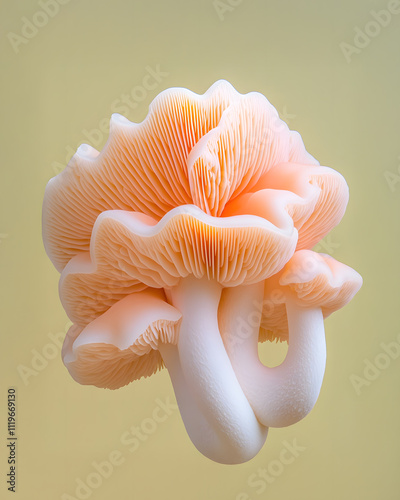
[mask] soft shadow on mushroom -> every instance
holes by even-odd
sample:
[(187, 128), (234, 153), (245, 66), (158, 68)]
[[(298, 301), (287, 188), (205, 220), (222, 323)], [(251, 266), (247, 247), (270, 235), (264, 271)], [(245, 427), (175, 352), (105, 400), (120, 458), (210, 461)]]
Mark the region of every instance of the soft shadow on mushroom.
[[(139, 125), (113, 114), (108, 142), (100, 153), (89, 146), (81, 146), (64, 171), (48, 183), (43, 204), (43, 239), (48, 255), (61, 274), (59, 290), (63, 306), (74, 324), (67, 335), (61, 356), (72, 377), (80, 383), (115, 389), (167, 366), (187, 433), (200, 452), (215, 461), (228, 464), (245, 462), (257, 454), (267, 437), (268, 427), (288, 426), (304, 417), (315, 404), (322, 383), (326, 353), (323, 318), (350, 301), (361, 285), (361, 278), (355, 271), (327, 256), (309, 250), (342, 219), (348, 200), (348, 188), (342, 176), (328, 167), (322, 167), (307, 152), (298, 133), (289, 130), (270, 103), (260, 93), (239, 94), (226, 81), (218, 81), (201, 97), (185, 89), (170, 89), (161, 93), (152, 103), (147, 118)], [(288, 355), (281, 365), (271, 369), (260, 364), (257, 351), (258, 340), (288, 340)], [(246, 325), (246, 336), (237, 325)]]

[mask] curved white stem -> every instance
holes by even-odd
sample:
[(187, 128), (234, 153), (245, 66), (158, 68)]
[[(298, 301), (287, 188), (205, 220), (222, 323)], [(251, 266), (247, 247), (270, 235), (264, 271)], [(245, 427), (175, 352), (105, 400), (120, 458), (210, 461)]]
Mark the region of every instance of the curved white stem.
[[(201, 452), (214, 461), (227, 464), (242, 463), (254, 457), (264, 444), (268, 430), (259, 423), (237, 379), (224, 346), (218, 327), (218, 309), (221, 293), (221, 286), (212, 280), (189, 277), (180, 281), (179, 285), (169, 290), (169, 296), (172, 303), (182, 314), (178, 345), (179, 358), (167, 355), (165, 361), (170, 373), (177, 399), (191, 439)], [(206, 421), (211, 431), (203, 437), (196, 428), (196, 422), (200, 422), (203, 428)], [(193, 401), (197, 410), (188, 407)]]
[(159, 350), (172, 381), (181, 416), (187, 433), (195, 447), (204, 455), (215, 460), (223, 446), (218, 435), (207, 420), (188, 386), (183, 373), (179, 357), (178, 347), (170, 344), (159, 344)]
[(221, 332), (228, 355), (241, 386), (259, 421), (266, 426), (277, 427), (287, 426), (297, 422), (308, 414), (315, 404), (319, 394), (325, 370), (326, 350), (323, 317), (320, 308), (310, 309), (302, 308), (289, 299), (286, 304), (289, 330), (289, 346), (287, 356), (281, 365), (271, 368), (264, 366), (260, 361), (258, 355), (258, 341), (263, 295), (263, 283), (249, 286), (225, 289), (219, 312)]

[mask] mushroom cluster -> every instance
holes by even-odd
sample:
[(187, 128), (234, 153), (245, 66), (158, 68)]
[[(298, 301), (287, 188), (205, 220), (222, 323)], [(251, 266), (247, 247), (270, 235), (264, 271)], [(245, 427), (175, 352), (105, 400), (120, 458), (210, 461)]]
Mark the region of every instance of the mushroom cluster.
[[(43, 207), (43, 238), (46, 252), (61, 275), (59, 289), (61, 302), (73, 324), (66, 337), (62, 352), (63, 361), (73, 378), (80, 383), (115, 389), (167, 367), (186, 429), (196, 448), (212, 460), (226, 464), (243, 463), (256, 455), (264, 443), (269, 427), (289, 426), (303, 418), (314, 406), (322, 384), (326, 355), (323, 318), (350, 301), (362, 284), (358, 273), (330, 257), (310, 250), (342, 219), (348, 200), (348, 187), (342, 175), (320, 164), (308, 153), (298, 132), (290, 131), (266, 98), (259, 93), (239, 94), (227, 81), (218, 81), (202, 96), (180, 88), (168, 89), (155, 98), (144, 121), (136, 125), (120, 115), (112, 115), (109, 139), (101, 152), (82, 144), (65, 169), (47, 184)], [(265, 367), (258, 358), (258, 341), (289, 341), (288, 353), (282, 364), (273, 368)]]

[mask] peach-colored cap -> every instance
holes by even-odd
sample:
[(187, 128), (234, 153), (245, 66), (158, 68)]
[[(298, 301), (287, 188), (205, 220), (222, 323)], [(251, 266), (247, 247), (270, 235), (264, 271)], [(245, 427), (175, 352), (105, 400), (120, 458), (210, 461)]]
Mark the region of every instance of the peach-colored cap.
[(149, 288), (155, 289), (175, 286), (181, 278), (192, 275), (198, 278), (206, 277), (214, 279), (224, 286), (233, 286), (258, 282), (278, 272), (293, 253), (297, 242), (297, 232), (290, 217), (286, 216), (279, 228), (263, 218), (245, 215), (220, 218), (209, 216), (193, 204), (171, 210), (160, 222), (142, 214), (125, 211), (110, 211), (102, 213), (95, 222), (91, 241), (90, 252), (73, 257), (61, 274), (60, 285), (60, 295), (64, 308), (72, 321), (83, 327), (128, 293)]
[(324, 318), (328, 317), (332, 313), (347, 304), (359, 290), (362, 284), (362, 278), (355, 270), (325, 254), (319, 254), (309, 250), (298, 250), (280, 272), (266, 281), (260, 335), (260, 341), (268, 340), (288, 340), (288, 327), (285, 303), (289, 300), (293, 301), (302, 308), (321, 308)]
[(103, 314), (98, 317), (85, 327), (73, 325), (68, 332), (63, 345), (62, 354), (64, 363), (73, 378), (81, 384), (88, 384), (103, 388), (116, 389), (142, 377), (148, 377), (163, 367), (163, 361), (158, 349), (159, 343), (177, 344), (181, 314), (161, 297), (159, 292), (147, 291), (130, 294), (115, 304)]
[(319, 164), (306, 150), (299, 134), (290, 130), (267, 99), (259, 93), (239, 94), (227, 81), (218, 81), (202, 97), (185, 89), (168, 89), (155, 98), (150, 107), (148, 116), (142, 123), (136, 124), (119, 115), (113, 115), (110, 126), (110, 137), (100, 153), (90, 146), (82, 145), (70, 161), (66, 169), (50, 181), (46, 188), (43, 207), (43, 238), (47, 254), (60, 272), (72, 257), (80, 253), (89, 251), (91, 234), (96, 219), (103, 211), (122, 210), (140, 212), (158, 221), (167, 213), (178, 206), (194, 204), (208, 215), (220, 217), (229, 201), (252, 189), (273, 166), (293, 162), (309, 166)]

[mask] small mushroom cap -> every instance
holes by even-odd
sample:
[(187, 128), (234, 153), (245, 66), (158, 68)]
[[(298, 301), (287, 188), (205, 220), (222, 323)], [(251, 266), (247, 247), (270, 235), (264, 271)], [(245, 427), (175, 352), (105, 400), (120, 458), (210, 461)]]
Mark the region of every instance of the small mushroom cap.
[(260, 336), (260, 341), (277, 339), (278, 340), (288, 340), (288, 327), (285, 302), (289, 300), (294, 301), (301, 307), (308, 308), (321, 308), (324, 318), (328, 317), (332, 313), (347, 304), (359, 290), (362, 284), (362, 278), (356, 271), (348, 266), (337, 261), (329, 255), (316, 253), (309, 250), (298, 250), (281, 271), (265, 282), (265, 288)]
[[(83, 325), (91, 321), (119, 299), (128, 290), (143, 287), (160, 288), (176, 286), (181, 278), (192, 275), (198, 278), (206, 277), (215, 279), (224, 286), (234, 286), (244, 283), (249, 284), (263, 280), (279, 271), (294, 252), (297, 240), (297, 232), (289, 215), (279, 228), (263, 218), (247, 215), (219, 218), (208, 215), (194, 205), (172, 209), (160, 222), (138, 213), (123, 211), (110, 211), (102, 213), (97, 220), (92, 233), (90, 255), (78, 255), (71, 260), (62, 273), (60, 281), (60, 297), (70, 319), (75, 323)], [(100, 286), (106, 281), (107, 286)], [(96, 293), (97, 286), (100, 292)]]
[(71, 375), (76, 381), (84, 385), (88, 384), (103, 388), (116, 389), (142, 377), (147, 377), (155, 373), (164, 366), (158, 348), (159, 342), (177, 344), (181, 314), (173, 307), (163, 300), (158, 292), (148, 290), (129, 295), (116, 303), (103, 314), (84, 327), (73, 325), (68, 332), (62, 350), (63, 361)]

